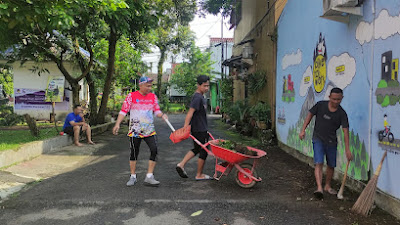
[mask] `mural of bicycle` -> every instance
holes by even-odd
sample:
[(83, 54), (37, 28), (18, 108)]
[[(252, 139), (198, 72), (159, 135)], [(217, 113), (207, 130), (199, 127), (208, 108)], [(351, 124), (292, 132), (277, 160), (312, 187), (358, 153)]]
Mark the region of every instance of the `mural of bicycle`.
[(391, 144), (394, 140), (394, 136), (392, 132), (389, 130), (391, 130), (391, 126), (388, 126), (388, 128), (383, 130), (379, 131), (378, 136), (379, 141), (382, 141), (386, 136)]

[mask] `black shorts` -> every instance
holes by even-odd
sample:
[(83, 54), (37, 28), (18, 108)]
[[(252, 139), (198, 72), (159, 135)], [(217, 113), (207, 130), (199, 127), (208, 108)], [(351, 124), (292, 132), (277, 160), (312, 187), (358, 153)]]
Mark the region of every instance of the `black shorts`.
[[(69, 126), (69, 127), (64, 128), (63, 132), (64, 130), (64, 134), (65, 133), (71, 136), (74, 136), (73, 126)], [(80, 135), (82, 132), (82, 126), (80, 126)]]
[[(205, 160), (207, 159), (208, 153), (204, 149), (193, 140), (194, 146), (194, 147), (192, 150), (192, 151), (195, 155), (199, 154), (199, 158)], [(209, 135), (207, 131), (203, 132), (192, 132), (192, 134), (200, 143), (205, 144), (209, 139)]]

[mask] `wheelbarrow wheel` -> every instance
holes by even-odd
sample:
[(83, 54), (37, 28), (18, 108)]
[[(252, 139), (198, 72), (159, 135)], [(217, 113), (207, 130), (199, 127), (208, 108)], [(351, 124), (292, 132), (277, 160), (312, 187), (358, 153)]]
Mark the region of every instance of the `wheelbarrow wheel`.
[[(256, 183), (256, 181), (249, 177), (245, 175), (245, 174), (238, 170), (236, 170), (236, 183), (241, 187), (245, 188), (249, 188), (253, 187)], [(253, 173), (251, 173), (251, 171), (253, 167), (253, 165), (248, 163), (243, 163), (239, 165), (241, 166), (244, 171), (251, 174), (255, 177), (258, 177), (255, 169), (254, 168)]]

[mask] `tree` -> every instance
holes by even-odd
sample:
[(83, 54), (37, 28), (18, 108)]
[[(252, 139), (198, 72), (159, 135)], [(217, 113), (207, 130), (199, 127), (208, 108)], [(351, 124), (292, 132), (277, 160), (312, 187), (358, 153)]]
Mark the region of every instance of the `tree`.
[[(115, 54), (117, 41), (123, 34), (127, 34), (133, 44), (143, 33), (157, 24), (157, 17), (151, 8), (156, 1), (133, 0), (110, 0), (106, 1), (94, 0), (51, 1), (43, 0), (27, 0), (25, 1), (11, 1), (6, 3), (0, 2), (0, 17), (4, 23), (0, 23), (0, 51), (12, 47), (14, 48), (13, 59), (26, 60), (30, 59), (38, 62), (50, 60), (56, 63), (58, 67), (72, 87), (74, 105), (79, 103), (79, 81), (88, 76), (94, 64), (92, 46), (104, 36), (108, 36), (108, 49), (107, 72), (105, 79), (101, 104), (95, 123), (100, 123), (104, 122), (108, 98), (112, 84), (115, 67)], [(73, 76), (65, 68), (64, 63), (65, 59), (76, 60), (79, 64), (82, 73), (78, 76)], [(95, 91), (92, 77), (87, 77), (91, 90)], [(81, 46), (88, 51), (89, 56), (85, 55)]]
[(225, 17), (230, 16), (233, 10), (239, 5), (241, 1), (239, 0), (201, 0), (200, 2), (201, 10), (207, 13), (211, 14), (216, 15), (220, 13)]
[(210, 58), (211, 53), (205, 52), (204, 53), (197, 47), (193, 41), (188, 52), (187, 57), (189, 60), (188, 62), (184, 62), (178, 65), (175, 69), (175, 73), (172, 75), (171, 84), (175, 84), (178, 89), (178, 91), (182, 93), (186, 93), (187, 99), (189, 101), (191, 96), (193, 95), (196, 89), (196, 79), (198, 75), (204, 75), (211, 76), (211, 71), (212, 67), (211, 67), (213, 63)]
[[(93, 64), (93, 54), (91, 50), (91, 44), (86, 34), (91, 33), (90, 28), (97, 28), (94, 23), (89, 23), (98, 19), (103, 7), (124, 7), (119, 2), (110, 0), (104, 3), (98, 0), (82, 0), (60, 1), (32, 0), (24, 1), (10, 1), (6, 3), (2, 2), (0, 5), (0, 16), (3, 20), (0, 24), (0, 41), (2, 50), (12, 47), (13, 51), (11, 55), (8, 55), (8, 59), (25, 61), (30, 60), (41, 62), (50, 60), (54, 62), (70, 84), (72, 88), (73, 98), (74, 105), (79, 103), (79, 86), (78, 82), (84, 78), (90, 71)], [(67, 71), (64, 65), (64, 60), (71, 60), (71, 55), (76, 54), (83, 54), (80, 50), (80, 41), (89, 52), (89, 58), (83, 67), (85, 68), (80, 75), (76, 76)]]
[(112, 82), (114, 78), (116, 54), (116, 46), (119, 39), (124, 35), (125, 35), (134, 43), (139, 41), (142, 35), (157, 25), (158, 18), (153, 8), (158, 1), (132, 0), (125, 0), (127, 5), (126, 9), (118, 8), (115, 10), (109, 10), (102, 16), (109, 28), (108, 33), (108, 51), (107, 70), (100, 107), (98, 112), (97, 121), (99, 123), (103, 123), (106, 115), (108, 98), (111, 92)]
[[(11, 72), (9, 67), (2, 67), (4, 68), (0, 68), (0, 85), (2, 86), (2, 90), (6, 95), (3, 97), (11, 96), (13, 93), (13, 76)], [(4, 93), (0, 93), (0, 97), (2, 94)]]
[(194, 35), (190, 30), (188, 26), (189, 22), (193, 19), (197, 9), (195, 0), (183, 0), (179, 1), (175, 0), (167, 0), (163, 1), (160, 1), (157, 7), (160, 15), (160, 19), (157, 27), (152, 34), (152, 38), (154, 39), (154, 45), (160, 50), (160, 58), (158, 64), (157, 86), (156, 95), (160, 97), (161, 95), (163, 64), (169, 51), (170, 52), (176, 53), (185, 48), (188, 48), (194, 39)]

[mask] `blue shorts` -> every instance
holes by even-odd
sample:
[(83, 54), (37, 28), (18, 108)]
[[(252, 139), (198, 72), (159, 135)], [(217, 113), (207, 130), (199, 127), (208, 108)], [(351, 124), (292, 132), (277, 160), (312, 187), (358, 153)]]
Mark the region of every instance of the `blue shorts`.
[(327, 165), (330, 167), (336, 167), (336, 160), (337, 150), (337, 146), (330, 146), (318, 139), (313, 139), (312, 142), (313, 142), (314, 158), (314, 164), (323, 164), (324, 162), (324, 156), (326, 156)]

